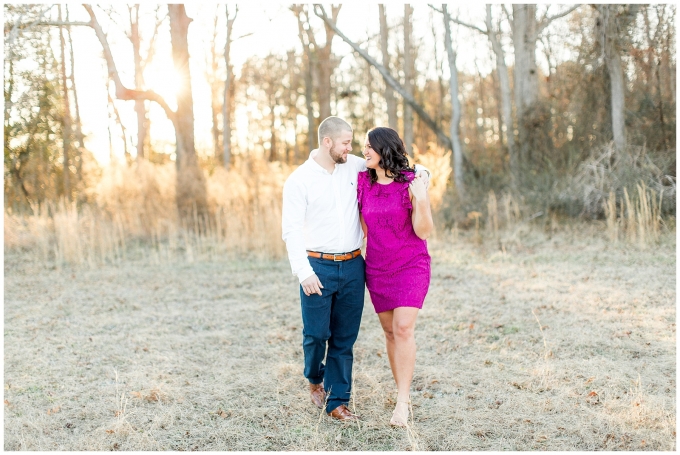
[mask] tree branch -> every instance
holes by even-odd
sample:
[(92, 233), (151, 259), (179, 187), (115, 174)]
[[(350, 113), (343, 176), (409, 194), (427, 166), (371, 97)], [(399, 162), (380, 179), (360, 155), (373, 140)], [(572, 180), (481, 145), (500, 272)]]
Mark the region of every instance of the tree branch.
[(158, 8), (156, 11), (156, 21), (153, 33), (150, 39), (146, 58), (142, 59), (141, 64), (142, 71), (144, 71), (147, 65), (152, 61), (155, 54), (155, 42), (160, 26), (163, 22), (167, 16), (167, 13), (159, 17), (158, 14)]
[[(485, 30), (481, 29), (481, 28), (474, 25), (463, 22), (458, 19), (454, 18), (449, 14), (448, 17), (449, 17), (449, 21), (454, 23), (471, 29), (479, 32), (487, 36), (488, 32), (489, 31)], [(438, 12), (441, 14), (444, 14), (444, 11), (437, 8), (430, 4), (428, 4), (429, 7)]]
[(577, 4), (566, 10), (560, 13), (547, 17), (547, 9), (546, 12), (546, 16), (539, 24), (537, 28), (537, 34), (540, 34), (543, 29), (544, 29), (553, 21), (569, 14), (582, 5)]
[(171, 109), (163, 98), (158, 94), (151, 90), (146, 91), (132, 90), (125, 87), (120, 79), (119, 74), (116, 68), (108, 42), (107, 38), (98, 22), (91, 6), (83, 3), (83, 7), (87, 10), (91, 18), (91, 26), (94, 30), (103, 48), (104, 55), (107, 65), (109, 78), (114, 81), (116, 98), (123, 100), (147, 100), (154, 101), (162, 107), (171, 121), (175, 123), (176, 113)]
[[(29, 24), (21, 24), (20, 22), (24, 15), (20, 15), (16, 21), (11, 31), (7, 41), (7, 45), (8, 49), (12, 45), (14, 40), (18, 34), (21, 29), (25, 28), (29, 28), (34, 25), (40, 22), (45, 14), (52, 9), (56, 5), (53, 5), (48, 7), (43, 10), (35, 21)], [(8, 32), (7, 28), (4, 29), (6, 35)]]

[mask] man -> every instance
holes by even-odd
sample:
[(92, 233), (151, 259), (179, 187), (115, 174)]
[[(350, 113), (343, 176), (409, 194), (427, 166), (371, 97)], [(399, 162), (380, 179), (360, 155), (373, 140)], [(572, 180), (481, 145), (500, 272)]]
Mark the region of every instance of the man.
[(304, 376), (309, 380), (312, 402), (320, 409), (325, 406), (328, 415), (341, 421), (351, 421), (360, 418), (347, 408), (351, 392), (353, 356), (353, 345), (357, 338), (363, 309), (365, 282), (364, 271), (365, 265), (360, 250), (363, 240), (356, 194), (358, 172), (366, 170), (365, 160), (351, 154), (353, 131), (348, 123), (337, 117), (329, 117), (320, 124), (318, 131), (319, 148), (310, 154), (310, 158), (290, 175), (283, 187), (282, 237), (286, 244), (293, 274), (299, 278), (303, 328)]

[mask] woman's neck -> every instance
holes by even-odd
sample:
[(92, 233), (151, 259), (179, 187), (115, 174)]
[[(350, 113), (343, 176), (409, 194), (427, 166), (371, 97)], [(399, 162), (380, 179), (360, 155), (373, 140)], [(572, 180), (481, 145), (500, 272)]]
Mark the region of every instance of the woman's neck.
[(375, 169), (377, 177), (377, 182), (382, 184), (391, 183), (392, 180), (393, 182), (393, 178), (389, 177), (386, 175), (386, 171), (382, 168), (378, 167), (379, 168)]

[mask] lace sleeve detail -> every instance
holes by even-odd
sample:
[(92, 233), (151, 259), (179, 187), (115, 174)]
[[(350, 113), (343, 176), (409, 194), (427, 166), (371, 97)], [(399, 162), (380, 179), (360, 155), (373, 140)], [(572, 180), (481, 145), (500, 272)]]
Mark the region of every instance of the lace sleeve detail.
[(361, 213), (362, 208), (363, 198), (363, 194), (366, 188), (366, 185), (369, 180), (368, 177), (368, 171), (358, 172), (357, 187), (357, 196), (358, 208)]

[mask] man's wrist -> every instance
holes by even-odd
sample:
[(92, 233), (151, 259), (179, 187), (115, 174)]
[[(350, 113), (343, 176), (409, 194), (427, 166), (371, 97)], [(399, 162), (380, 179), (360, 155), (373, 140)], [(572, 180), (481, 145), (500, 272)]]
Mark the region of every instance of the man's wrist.
[(307, 270), (305, 270), (299, 273), (298, 276), (299, 282), (301, 283), (305, 280), (310, 277), (315, 273), (311, 267)]

